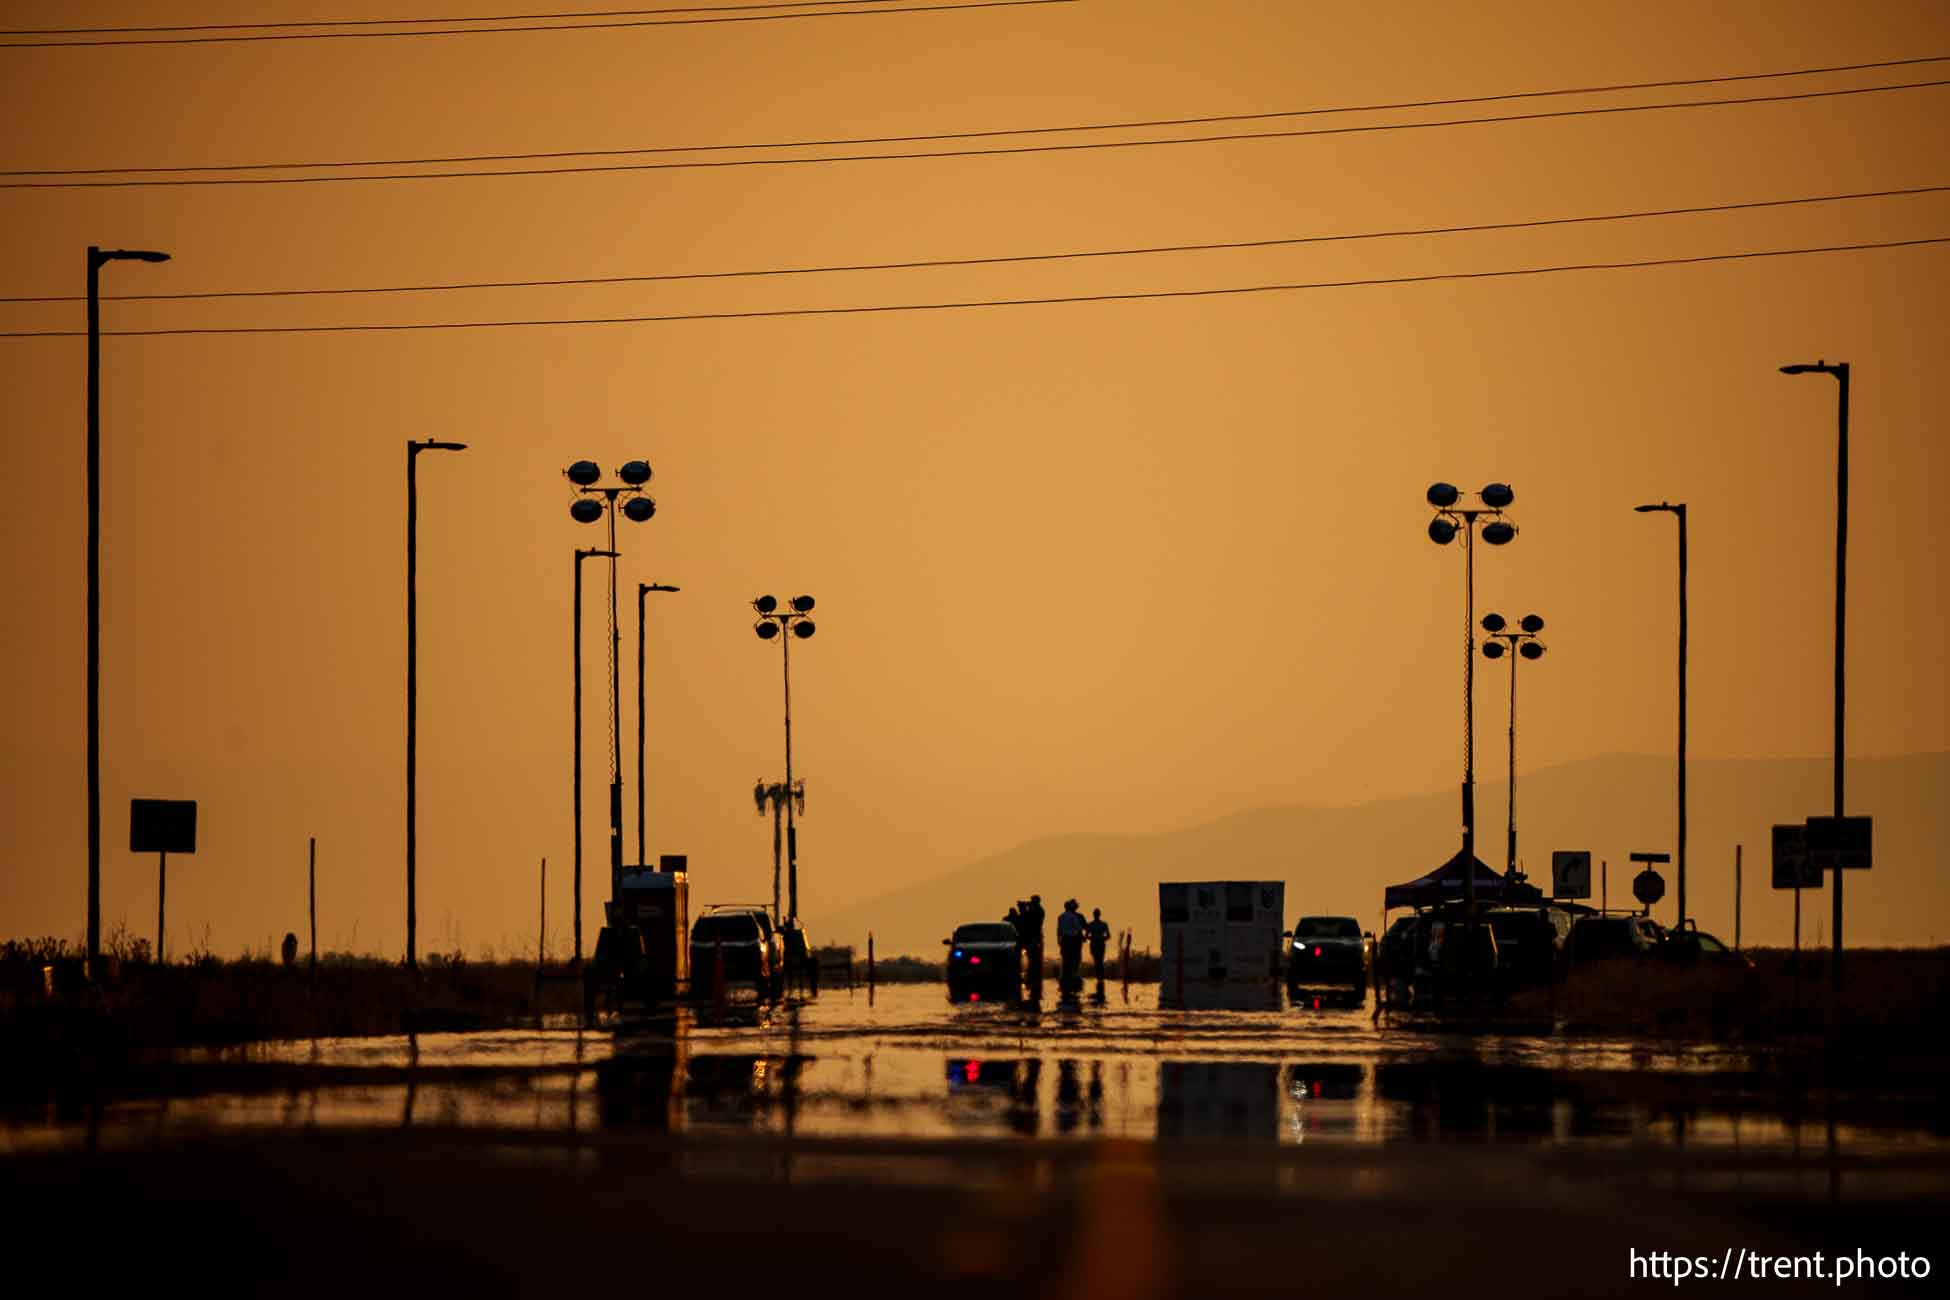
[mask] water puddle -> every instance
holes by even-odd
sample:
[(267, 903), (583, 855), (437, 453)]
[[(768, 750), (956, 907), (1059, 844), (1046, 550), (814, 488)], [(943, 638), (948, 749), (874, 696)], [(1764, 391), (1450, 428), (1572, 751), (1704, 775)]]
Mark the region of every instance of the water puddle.
[(122, 1094), (0, 1116), (0, 1151), (99, 1143), (137, 1145), (214, 1130), (400, 1126), (572, 1132), (619, 1131), (920, 1138), (1108, 1138), (1362, 1145), (1431, 1140), (1516, 1142), (1570, 1149), (1632, 1147), (1745, 1151), (1941, 1152), (1949, 1136), (1930, 1096), (1853, 1101), (1798, 1089), (1763, 1052), (1515, 1034), (1483, 1035), (1375, 1024), (1369, 1007), (1312, 1003), (1233, 1012), (1160, 1009), (1154, 985), (1063, 1006), (950, 1005), (939, 986), (901, 985), (713, 1010), (688, 1008), (584, 1029), (571, 1017), (499, 1032), (283, 1042), (179, 1051), (134, 1073)]

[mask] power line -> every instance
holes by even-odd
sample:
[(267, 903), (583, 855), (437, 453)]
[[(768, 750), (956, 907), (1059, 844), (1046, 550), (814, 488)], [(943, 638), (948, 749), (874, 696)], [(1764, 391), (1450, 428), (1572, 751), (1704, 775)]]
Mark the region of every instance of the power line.
[[(1264, 248), (1327, 243), (1488, 232), (1753, 210), (1823, 203), (1914, 196), (1950, 192), (1950, 184), (1547, 218), (1230, 241), (886, 262), (548, 279), (454, 282), (405, 285), (103, 295), (106, 301), (174, 301), (388, 294), (628, 284), (995, 265)], [(0, 296), (0, 304), (84, 302), (85, 295)]]
[[(342, 31), (215, 36), (205, 35), (148, 38), (116, 37), (109, 39), (0, 42), (0, 49), (44, 49), (247, 43), (339, 39), (369, 39), (532, 32), (600, 30), (665, 26), (718, 24), (920, 13), (1075, 3), (1079, 0), (968, 0), (962, 3), (932, 3), (890, 7), (834, 9), (808, 13), (744, 13), (713, 17), (607, 19), (597, 22), (439, 28), (399, 31)], [(863, 4), (880, 4), (883, 0), (858, 0)]]
[(951, 140), (1207, 125), (1275, 119), (1435, 108), (1526, 99), (1599, 94), (1822, 75), (1950, 61), (1949, 55), (1710, 77), (1541, 89), (1448, 98), (1229, 114), (866, 137), (844, 137), (621, 148), (368, 159), (226, 164), (0, 170), (0, 177), (43, 176), (140, 175), (201, 172), (408, 166), (776, 149), (921, 143)]
[(559, 19), (600, 18), (705, 12), (810, 8), (879, 3), (885, 0), (793, 0), (787, 3), (756, 3), (650, 8), (479, 15), (453, 15), (375, 19), (216, 23), (142, 26), (114, 26), (56, 29), (0, 29), (0, 36), (40, 36), (221, 31), (278, 30), (343, 27), (399, 26), (412, 24), (506, 22)]
[(1374, 124), (1267, 132), (1237, 132), (1205, 136), (1027, 145), (988, 149), (961, 149), (758, 159), (706, 160), (539, 168), (285, 177), (235, 177), (155, 180), (0, 182), (0, 190), (296, 185), (303, 184), (562, 175), (1005, 156), (1178, 145), (1222, 143), (1472, 126), (1656, 111), (1752, 105), (1950, 86), (1950, 78), (1918, 82), (1722, 99), (1675, 101), (1650, 104), (1571, 109), (1418, 122)]
[[(797, 308), (585, 318), (555, 318), (292, 326), (192, 327), (101, 331), (104, 337), (134, 337), (340, 333), (608, 325), (833, 316), (1229, 296), (1294, 291), (1464, 281), (1604, 270), (1622, 270), (1950, 244), (1950, 235), (1911, 239), (1610, 262), (1595, 262), (1359, 279), (1007, 299), (986, 299), (928, 303), (896, 303), (817, 308)], [(0, 332), (0, 338), (85, 337), (86, 330)]]

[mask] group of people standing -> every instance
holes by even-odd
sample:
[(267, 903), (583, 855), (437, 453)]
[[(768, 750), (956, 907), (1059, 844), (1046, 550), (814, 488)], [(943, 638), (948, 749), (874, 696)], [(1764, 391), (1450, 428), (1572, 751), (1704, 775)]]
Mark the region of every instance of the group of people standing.
[[(1056, 932), (1060, 961), (1060, 991), (1066, 995), (1081, 993), (1082, 984), (1081, 964), (1084, 945), (1088, 943), (1099, 984), (1104, 981), (1104, 963), (1111, 930), (1102, 918), (1100, 909), (1093, 909), (1089, 921), (1084, 920), (1078, 901), (1073, 898), (1065, 902), (1056, 922)], [(1043, 973), (1045, 912), (1038, 893), (1011, 907), (1003, 919), (1016, 929), (1028, 958), (1031, 982), (1039, 985)]]

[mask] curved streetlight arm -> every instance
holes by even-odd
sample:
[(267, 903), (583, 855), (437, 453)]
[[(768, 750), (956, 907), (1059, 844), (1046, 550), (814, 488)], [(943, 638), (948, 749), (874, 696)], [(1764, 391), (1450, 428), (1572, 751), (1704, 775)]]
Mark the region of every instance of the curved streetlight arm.
[(105, 250), (90, 248), (90, 259), (96, 266), (118, 260), (133, 260), (154, 263), (171, 261), (171, 255), (166, 252), (151, 250), (137, 250), (125, 249)]

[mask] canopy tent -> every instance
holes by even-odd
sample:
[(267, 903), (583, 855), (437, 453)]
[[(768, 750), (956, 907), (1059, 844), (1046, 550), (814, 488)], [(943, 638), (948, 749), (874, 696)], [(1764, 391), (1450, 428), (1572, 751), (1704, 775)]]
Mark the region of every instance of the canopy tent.
[[(1464, 898), (1466, 881), (1464, 873), (1465, 851), (1459, 850), (1452, 858), (1429, 874), (1403, 884), (1386, 887), (1384, 902), (1385, 911), (1400, 907), (1422, 908)], [(1482, 903), (1500, 903), (1508, 901), (1533, 901), (1540, 896), (1533, 887), (1520, 883), (1514, 885), (1478, 859), (1470, 858), (1474, 865), (1476, 898)]]

